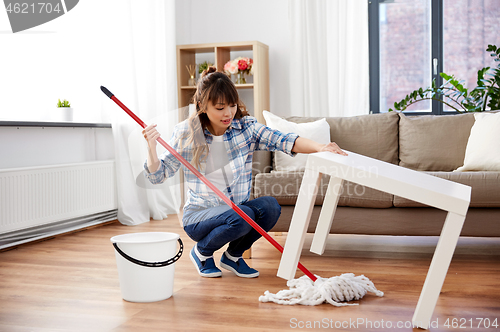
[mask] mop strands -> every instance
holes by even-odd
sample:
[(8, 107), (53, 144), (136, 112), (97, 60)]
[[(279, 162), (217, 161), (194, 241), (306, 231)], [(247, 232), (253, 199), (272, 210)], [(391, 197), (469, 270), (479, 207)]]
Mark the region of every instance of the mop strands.
[(298, 304), (314, 306), (327, 302), (338, 307), (343, 306), (358, 305), (357, 303), (351, 304), (344, 302), (360, 299), (370, 291), (381, 298), (384, 294), (382, 291), (377, 290), (373, 283), (365, 275), (356, 276), (352, 273), (346, 273), (339, 276), (328, 278), (322, 278), (316, 275), (317, 280), (313, 282), (308, 276), (303, 276), (297, 279), (290, 280), (286, 283), (290, 290), (282, 290), (275, 294), (265, 291), (264, 295), (259, 297), (259, 302), (272, 302), (284, 305), (291, 305)]

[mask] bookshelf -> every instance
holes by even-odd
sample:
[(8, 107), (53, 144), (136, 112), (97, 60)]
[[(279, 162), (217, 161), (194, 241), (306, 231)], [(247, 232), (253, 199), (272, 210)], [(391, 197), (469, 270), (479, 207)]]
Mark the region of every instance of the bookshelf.
[(196, 87), (192, 86), (188, 86), (189, 74), (185, 67), (188, 65), (196, 65), (200, 62), (198, 59), (207, 59), (214, 64), (218, 71), (223, 71), (224, 66), (227, 62), (239, 56), (243, 52), (253, 59), (254, 63), (253, 75), (246, 78), (254, 81), (246, 84), (235, 84), (242, 99), (251, 115), (255, 117), (260, 123), (265, 123), (262, 113), (265, 109), (269, 111), (270, 102), (269, 85), (269, 47), (261, 42), (255, 41), (247, 42), (214, 43), (206, 44), (177, 45), (177, 78), (178, 94), (179, 122), (185, 119), (189, 116), (186, 106), (188, 106), (195, 91)]

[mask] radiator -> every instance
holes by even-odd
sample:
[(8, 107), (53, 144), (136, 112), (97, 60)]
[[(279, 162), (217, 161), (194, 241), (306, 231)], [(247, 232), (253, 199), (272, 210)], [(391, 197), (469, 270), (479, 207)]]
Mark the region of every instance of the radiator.
[(74, 220), (80, 217), (87, 217), (101, 212), (113, 210), (117, 208), (114, 160), (73, 164), (0, 170), (0, 234), (10, 233), (51, 224), (57, 225), (66, 220)]

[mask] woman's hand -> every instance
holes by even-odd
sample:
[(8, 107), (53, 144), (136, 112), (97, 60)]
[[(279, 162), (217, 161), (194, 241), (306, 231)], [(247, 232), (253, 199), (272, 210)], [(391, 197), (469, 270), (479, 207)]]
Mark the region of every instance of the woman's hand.
[(331, 152), (342, 155), (347, 156), (347, 153), (346, 153), (342, 150), (340, 148), (336, 143), (332, 142), (329, 143), (324, 145), (319, 151), (319, 152), (323, 152), (326, 151)]
[(154, 151), (156, 151), (157, 140), (160, 136), (160, 134), (156, 129), (157, 124), (153, 124), (148, 126), (142, 131), (142, 133), (147, 142), (150, 149)]
[(142, 133), (148, 144), (148, 151), (147, 164), (148, 170), (152, 173), (158, 170), (160, 166), (160, 162), (157, 156), (156, 151), (156, 147), (157, 143), (156, 139), (160, 137), (160, 133), (156, 129), (157, 124), (153, 124), (146, 127), (142, 132)]
[(333, 142), (327, 143), (329, 144), (324, 144), (318, 143), (309, 139), (299, 136), (295, 141), (293, 148), (292, 147), (292, 152), (299, 153), (306, 153), (304, 154), (327, 151), (346, 156), (348, 154), (341, 150), (337, 144)]

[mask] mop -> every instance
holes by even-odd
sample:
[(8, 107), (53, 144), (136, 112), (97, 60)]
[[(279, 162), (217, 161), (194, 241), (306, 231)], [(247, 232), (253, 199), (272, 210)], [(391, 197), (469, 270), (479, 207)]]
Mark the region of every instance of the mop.
[[(342, 274), (341, 276), (330, 278), (324, 278), (314, 275), (298, 261), (298, 268), (306, 275), (296, 279), (290, 280), (286, 283), (290, 290), (282, 290), (275, 294), (266, 291), (264, 295), (258, 299), (262, 302), (274, 302), (280, 304), (292, 304), (317, 305), (326, 302), (336, 306), (340, 306), (349, 305), (342, 302), (361, 299), (369, 290), (378, 296), (383, 296), (383, 292), (377, 290), (371, 281), (364, 276), (356, 276), (350, 273)], [(160, 137), (156, 140), (216, 194), (238, 214), (277, 249), (283, 254), (283, 247), (233, 202), (209, 181), (174, 149)], [(101, 90), (105, 94), (119, 106), (143, 128), (148, 126), (110, 92), (107, 88), (101, 86)]]

